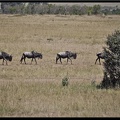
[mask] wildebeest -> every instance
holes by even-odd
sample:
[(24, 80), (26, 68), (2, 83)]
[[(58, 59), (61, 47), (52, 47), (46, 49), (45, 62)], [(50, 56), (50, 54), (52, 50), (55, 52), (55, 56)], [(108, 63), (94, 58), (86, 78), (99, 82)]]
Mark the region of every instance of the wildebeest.
[(22, 55), (21, 60), (20, 58), (20, 63), (22, 63), (23, 59), (25, 64), (26, 64), (26, 63), (25, 59), (28, 58), (28, 59), (32, 58), (31, 63), (31, 65), (34, 58), (36, 65), (37, 63), (36, 58), (41, 59), (43, 58), (43, 55), (40, 53), (33, 51), (29, 52), (24, 52)]
[(12, 55), (9, 55), (8, 53), (1, 51), (0, 54), (0, 59), (3, 59), (2, 65), (4, 65), (4, 61), (6, 61), (6, 66), (7, 64), (8, 66), (7, 61), (12, 61)]
[(77, 57), (77, 53), (74, 53), (70, 51), (64, 51), (66, 52), (61, 52), (57, 53), (56, 60), (56, 65), (57, 63), (57, 62), (59, 59), (62, 65), (62, 63), (61, 59), (63, 59), (67, 58), (67, 64), (68, 62), (68, 58), (71, 62), (72, 65), (72, 61), (71, 58), (76, 59)]
[(96, 57), (95, 63), (95, 65), (98, 59), (99, 61), (100, 66), (101, 64), (100, 59), (104, 59), (105, 57), (104, 53), (102, 52), (100, 52), (96, 54), (97, 58)]

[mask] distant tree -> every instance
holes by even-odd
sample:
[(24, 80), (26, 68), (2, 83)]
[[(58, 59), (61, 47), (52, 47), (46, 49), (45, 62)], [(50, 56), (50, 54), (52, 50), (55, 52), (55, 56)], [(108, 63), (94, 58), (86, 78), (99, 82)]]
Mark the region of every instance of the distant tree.
[(51, 10), (53, 6), (52, 4), (48, 4), (47, 7), (48, 5), (48, 12), (46, 13), (50, 14), (51, 12)]
[(87, 11), (87, 15), (91, 15), (92, 13), (92, 7), (90, 7), (92, 6), (88, 7)]
[(12, 14), (21, 13), (22, 12), (21, 5), (22, 7), (24, 3), (22, 2), (1, 2), (1, 7), (2, 13), (7, 14)]
[(96, 15), (100, 13), (101, 6), (99, 5), (94, 5), (92, 9), (92, 13)]
[(73, 6), (67, 5), (57, 5), (46, 2), (1, 2), (1, 8), (0, 13), (7, 14), (55, 14), (72, 15), (86, 15), (84, 14), (90, 15), (95, 14), (95, 15), (99, 14), (103, 14), (102, 13), (106, 15), (109, 14), (120, 14), (120, 10), (118, 6), (117, 7), (117, 4), (115, 8), (111, 7), (103, 7), (105, 8), (101, 10), (102, 7), (99, 5), (95, 5), (90, 7), (85, 5), (84, 6), (76, 5), (71, 5)]
[(88, 8), (85, 4), (84, 6), (82, 6), (80, 10), (81, 14), (82, 15), (83, 15), (87, 14)]
[(9, 11), (11, 15), (12, 14), (15, 14), (16, 12), (16, 8), (14, 7), (10, 7)]
[(79, 11), (80, 7), (81, 6), (75, 5), (73, 5), (72, 8), (72, 14), (77, 15), (79, 14), (80, 10)]
[(59, 14), (65, 14), (65, 10), (64, 6), (59, 6)]

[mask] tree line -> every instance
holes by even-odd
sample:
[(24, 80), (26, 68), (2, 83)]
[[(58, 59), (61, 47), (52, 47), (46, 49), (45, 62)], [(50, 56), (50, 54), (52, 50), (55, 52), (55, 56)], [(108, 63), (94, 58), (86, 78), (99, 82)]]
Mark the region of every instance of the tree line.
[(60, 5), (50, 4), (46, 2), (26, 2), (28, 3), (24, 2), (1, 2), (1, 13), (4, 14), (42, 14), (40, 15), (47, 14), (54, 14), (71, 15), (86, 15), (84, 14), (90, 15), (105, 14), (103, 15), (116, 14), (120, 14), (120, 10), (118, 6), (112, 7), (103, 7), (98, 4), (98, 5), (89, 6), (83, 5), (85, 6), (76, 5), (78, 4), (74, 5), (70, 6), (71, 5)]

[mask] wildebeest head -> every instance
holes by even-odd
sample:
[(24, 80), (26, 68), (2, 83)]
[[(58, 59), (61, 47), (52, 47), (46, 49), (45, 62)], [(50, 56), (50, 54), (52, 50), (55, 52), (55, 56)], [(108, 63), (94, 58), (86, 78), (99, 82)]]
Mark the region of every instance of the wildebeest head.
[(9, 61), (12, 61), (12, 55), (9, 56)]
[(37, 58), (42, 59), (43, 57), (43, 55), (39, 53), (39, 57)]
[(78, 58), (77, 57), (77, 53), (75, 53), (70, 51), (66, 51), (65, 51), (67, 55), (68, 53), (68, 56), (72, 57), (74, 59)]
[(38, 59), (42, 59), (43, 57), (44, 56), (40, 53), (36, 52), (34, 53), (35, 57), (37, 57)]
[(72, 56), (75, 60), (77, 57), (77, 53), (72, 53), (72, 54), (71, 58)]
[(77, 58), (77, 54), (75, 53), (73, 53), (73, 58), (76, 59)]

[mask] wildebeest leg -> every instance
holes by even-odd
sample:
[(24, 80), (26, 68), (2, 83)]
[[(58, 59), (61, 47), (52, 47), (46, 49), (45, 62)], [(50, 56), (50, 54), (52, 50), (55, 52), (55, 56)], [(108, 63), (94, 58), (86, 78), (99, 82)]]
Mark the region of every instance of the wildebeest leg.
[(95, 65), (96, 63), (99, 58), (97, 58), (95, 62)]
[(33, 59), (32, 57), (31, 64), (32, 64)]
[(34, 59), (37, 65), (37, 63), (36, 58), (34, 58)]
[(4, 65), (4, 61), (6, 61), (6, 66), (7, 64), (8, 66), (7, 61), (6, 59), (3, 59), (3, 61), (2, 65)]
[(24, 62), (26, 65), (26, 60), (25, 62), (26, 57), (24, 57)]
[(2, 65), (4, 65), (4, 57), (3, 60)]
[(56, 65), (59, 58), (56, 57)]
[(72, 60), (70, 58), (71, 63), (72, 65)]
[(57, 62), (59, 58), (57, 56), (56, 58), (56, 65), (57, 63)]
[(72, 60), (69, 58), (67, 58), (67, 64), (69, 59), (70, 60), (72, 65)]
[(57, 63), (57, 62), (60, 57), (57, 55), (56, 60), (56, 65)]
[(6, 61), (5, 57), (3, 57), (3, 61), (2, 65), (4, 65), (4, 59), (6, 62), (6, 66), (7, 64), (7, 59)]
[(62, 65), (61, 57), (60, 60), (60, 61)]
[(68, 64), (68, 58), (70, 60), (70, 61), (72, 65), (72, 60), (69, 58), (68, 57), (67, 62)]
[(22, 58), (20, 61), (20, 65), (22, 62)]
[(20, 60), (20, 62), (21, 64), (24, 58), (23, 55)]
[(99, 61), (100, 66), (101, 65), (100, 58), (98, 57), (95, 62), (95, 65), (98, 59)]
[(8, 65), (7, 62), (7, 60), (4, 61), (6, 61), (6, 65)]
[(101, 66), (100, 57), (99, 59), (99, 63)]
[(70, 58), (67, 58), (67, 62), (68, 64), (68, 59)]

